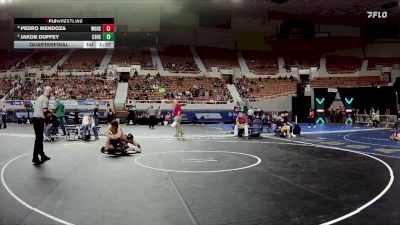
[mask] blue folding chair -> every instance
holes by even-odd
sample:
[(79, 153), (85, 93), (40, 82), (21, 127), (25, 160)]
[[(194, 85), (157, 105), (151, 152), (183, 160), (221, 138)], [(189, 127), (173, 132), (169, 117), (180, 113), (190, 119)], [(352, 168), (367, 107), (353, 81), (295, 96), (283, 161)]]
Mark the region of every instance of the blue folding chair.
[(252, 137), (260, 137), (260, 138), (262, 137), (263, 127), (262, 121), (260, 119), (256, 118), (251, 124), (249, 128), (249, 136)]

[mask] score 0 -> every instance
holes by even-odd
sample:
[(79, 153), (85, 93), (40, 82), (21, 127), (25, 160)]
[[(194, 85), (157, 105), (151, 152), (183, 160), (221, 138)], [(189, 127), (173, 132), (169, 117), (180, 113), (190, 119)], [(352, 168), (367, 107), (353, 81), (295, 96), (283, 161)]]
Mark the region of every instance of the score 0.
[(103, 32), (114, 32), (114, 24), (103, 24)]
[(103, 24), (103, 28), (102, 39), (104, 41), (114, 41), (114, 24)]

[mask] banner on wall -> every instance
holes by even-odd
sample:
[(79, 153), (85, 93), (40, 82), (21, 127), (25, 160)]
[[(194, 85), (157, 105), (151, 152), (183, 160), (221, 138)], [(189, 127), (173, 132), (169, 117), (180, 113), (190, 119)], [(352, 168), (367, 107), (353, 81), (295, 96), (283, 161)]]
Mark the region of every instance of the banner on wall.
[[(79, 103), (75, 100), (63, 100), (61, 101), (64, 105), (65, 106), (77, 106), (78, 104)], [(52, 100), (53, 101), (49, 101), (49, 104), (56, 104), (56, 101)]]
[[(17, 110), (19, 111), (14, 111), (14, 121), (16, 121), (23, 118), (28, 118), (28, 111), (24, 110)], [(32, 115), (32, 112), (30, 112), (30, 115)]]
[[(194, 122), (201, 123), (231, 123), (235, 122), (237, 115), (238, 117), (238, 112), (230, 111), (211, 110), (207, 111), (197, 110), (190, 111), (188, 110), (184, 110), (182, 114), (182, 122), (190, 123)], [(170, 110), (162, 112), (164, 116), (164, 118), (167, 113), (172, 113), (173, 112)]]
[(214, 119), (218, 120), (222, 119), (222, 117), (220, 113), (195, 113), (195, 115), (197, 118), (204, 119)]
[[(185, 109), (182, 114), (182, 122), (189, 123), (195, 122), (200, 123), (231, 123), (235, 122), (237, 115), (238, 117), (238, 112), (231, 111), (227, 111), (211, 110), (212, 111), (196, 110), (190, 111)], [(16, 121), (24, 118), (28, 118), (28, 110), (14, 110), (14, 121)], [(90, 113), (93, 113), (93, 110), (80, 110), (80, 118)], [(106, 114), (106, 110), (99, 110), (99, 118), (105, 118)], [(168, 112), (172, 114), (172, 110), (166, 110), (161, 113), (165, 116)], [(70, 117), (70, 113), (74, 110), (66, 110), (65, 115)], [(32, 117), (32, 111), (30, 111), (30, 117)]]
[(25, 105), (25, 103), (29, 103), (32, 101), (22, 101), (12, 100), (7, 102), (11, 105), (18, 106)]
[[(93, 107), (96, 103), (96, 101), (92, 100), (89, 101), (85, 100), (61, 100), (62, 103), (66, 106), (75, 106), (82, 105), (89, 106), (93, 105)], [(10, 100), (12, 101), (6, 101), (11, 105), (16, 106), (31, 105), (29, 104), (34, 105), (36, 101), (26, 101)], [(104, 105), (105, 106), (106, 104), (111, 102), (112, 101), (107, 101), (101, 100), (103, 101), (98, 101), (100, 105)], [(51, 100), (50, 99), (49, 104), (54, 104), (57, 102), (53, 100)]]
[[(24, 118), (28, 118), (28, 111), (26, 110), (15, 110), (14, 113), (13, 118), (14, 116), (14, 121), (17, 121)], [(89, 113), (93, 113), (93, 110), (79, 110), (80, 114), (80, 118), (89, 114)], [(106, 111), (104, 110), (99, 110), (99, 118), (105, 118), (106, 116)], [(74, 110), (66, 110), (65, 112), (65, 116), (70, 116), (72, 111)], [(33, 112), (32, 109), (29, 113), (30, 117), (32, 117)]]

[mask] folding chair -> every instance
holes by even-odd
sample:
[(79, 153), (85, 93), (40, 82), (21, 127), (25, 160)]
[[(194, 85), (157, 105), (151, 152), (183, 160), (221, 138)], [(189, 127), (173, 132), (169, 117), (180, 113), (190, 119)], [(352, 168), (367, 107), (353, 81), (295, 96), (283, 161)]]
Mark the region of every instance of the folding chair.
[(249, 136), (252, 137), (260, 137), (260, 138), (262, 137), (263, 127), (262, 121), (259, 119), (255, 119), (252, 123), (249, 128)]

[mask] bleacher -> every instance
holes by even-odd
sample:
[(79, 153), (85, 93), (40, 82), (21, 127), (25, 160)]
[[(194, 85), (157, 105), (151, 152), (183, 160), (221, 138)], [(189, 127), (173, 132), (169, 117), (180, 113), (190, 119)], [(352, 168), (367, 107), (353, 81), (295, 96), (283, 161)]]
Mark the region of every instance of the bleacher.
[(10, 96), (10, 99), (27, 100), (34, 100), (38, 98), (44, 89), (45, 86), (49, 86), (52, 87), (56, 94), (56, 96), (64, 100), (68, 99), (83, 100), (106, 100), (111, 99), (115, 96), (116, 88), (116, 83), (113, 81), (107, 81), (103, 79), (96, 78), (90, 77), (85, 77), (75, 78), (67, 77), (69, 78), (43, 79), (39, 82), (31, 81), (26, 81), (22, 87), (12, 96)]
[(361, 69), (362, 63), (362, 59), (357, 57), (347, 56), (326, 56), (326, 68), (328, 73), (337, 74), (342, 73), (344, 74), (349, 73), (353, 73)]
[(391, 57), (385, 58), (373, 57), (369, 57), (368, 59), (367, 57), (368, 63), (368, 68), (371, 69), (375, 69), (376, 67), (377, 66), (392, 67), (395, 65), (400, 65), (400, 57)]
[[(161, 49), (159, 54), (164, 68), (178, 75), (173, 77), (165, 76), (148, 77), (150, 76), (136, 76), (129, 81), (129, 98), (137, 100), (170, 100), (174, 98), (195, 101), (230, 101), (231, 97), (224, 81), (217, 78), (203, 77), (180, 77), (179, 73), (198, 73), (199, 71), (189, 47), (176, 45)], [(53, 81), (44, 79), (39, 85), (33, 81), (28, 81), (9, 98), (18, 99), (35, 99), (39, 90), (46, 85), (55, 86), (62, 99), (112, 99), (115, 94), (116, 86), (113, 81), (106, 82), (100, 79), (90, 77), (56, 78)], [(235, 83), (240, 95), (244, 99), (260, 100), (279, 95), (290, 94), (296, 92), (296, 81), (289, 79), (251, 79), (243, 78)], [(0, 51), (1, 65), (6, 68), (19, 63), (19, 67), (54, 65), (68, 50), (39, 50), (21, 64), (21, 60), (33, 51)], [(107, 50), (90, 50), (82, 49), (75, 51), (63, 65), (58, 68), (62, 71), (91, 71), (99, 66)], [(209, 72), (212, 67), (229, 68), (240, 67), (235, 50), (209, 47), (195, 47)], [(363, 87), (384, 85), (388, 84), (378, 76), (348, 77), (344, 75), (343, 77), (318, 77), (310, 81), (311, 87)], [(141, 65), (142, 69), (149, 69), (154, 70), (150, 48), (121, 48), (115, 49), (112, 57), (111, 64), (124, 65)], [(258, 51), (242, 51), (243, 56), (250, 70), (258, 75), (273, 75), (278, 73), (278, 57), (269, 53)], [(362, 58), (347, 56), (326, 56), (327, 68), (328, 73), (352, 73), (361, 69)], [(298, 56), (290, 55), (284, 58), (286, 66), (295, 65), (304, 68), (318, 64), (319, 57)], [(399, 58), (368, 58), (370, 69), (374, 65), (388, 65), (400, 64)], [(11, 90), (13, 84), (3, 80), (0, 89), (0, 98)], [(160, 92), (160, 88), (164, 88), (166, 92)]]
[(39, 84), (36, 84), (34, 81), (30, 80), (26, 80), (17, 91), (15, 91), (12, 95), (8, 96), (7, 100), (33, 100), (37, 98), (36, 96), (38, 96), (38, 91)]
[(79, 49), (79, 50), (74, 51), (64, 64), (60, 66), (59, 70), (74, 71), (91, 71), (100, 66), (100, 64), (105, 55), (106, 51), (106, 50), (83, 49)]
[(114, 50), (110, 64), (121, 66), (140, 65), (142, 69), (155, 69), (152, 62), (152, 58), (151, 54), (150, 49), (146, 48), (141, 49), (137, 48), (118, 48)]
[(311, 65), (312, 66), (320, 67), (319, 66), (320, 57), (316, 56), (306, 55), (289, 55), (284, 57), (285, 67), (289, 71), (292, 66), (297, 67), (300, 69), (310, 69)]
[(258, 51), (242, 51), (242, 54), (250, 71), (257, 75), (274, 75), (278, 73), (279, 71), (278, 61), (278, 57), (270, 54), (266, 52)]
[(297, 81), (293, 79), (279, 79), (257, 78), (252, 79), (248, 78), (242, 78), (234, 82), (236, 86), (242, 99), (247, 99), (252, 101), (264, 99), (269, 98), (280, 95), (286, 95), (295, 93), (297, 89)]
[(325, 78), (319, 77), (314, 79), (310, 81), (311, 88), (312, 87), (334, 88), (351, 87), (367, 87), (383, 85), (387, 85), (388, 83), (387, 81), (383, 81), (380, 76), (364, 76), (362, 77), (323, 77)]
[(8, 79), (4, 78), (5, 79), (0, 79), (0, 99), (2, 99), (13, 87), (13, 81), (12, 79)]
[(196, 73), (196, 74), (200, 72), (199, 68), (197, 66), (189, 47), (185, 46), (176, 45), (174, 46), (169, 46), (159, 51), (159, 55), (164, 69), (168, 70), (173, 73)]
[(32, 52), (31, 50), (13, 50), (9, 51), (5, 50), (2, 50), (0, 53), (0, 70), (8, 70), (15, 66), (19, 63), (23, 61), (22, 60)]
[(230, 49), (226, 49), (211, 47), (198, 46), (196, 49), (204, 65), (209, 72), (211, 71), (211, 67), (218, 67), (222, 69), (225, 69), (240, 68), (237, 55), (235, 50)]
[(200, 101), (219, 101), (225, 102), (229, 101), (231, 97), (224, 81), (217, 78), (203, 77), (190, 77), (168, 76), (135, 76), (129, 80), (129, 99), (138, 100), (172, 100), (176, 98), (181, 100)]
[(39, 50), (32, 55), (24, 62), (19, 65), (18, 68), (22, 69), (28, 66), (33, 67), (40, 67), (49, 66), (51, 67), (55, 65), (67, 52), (67, 50)]

